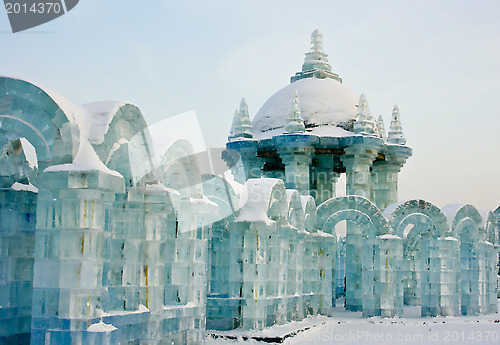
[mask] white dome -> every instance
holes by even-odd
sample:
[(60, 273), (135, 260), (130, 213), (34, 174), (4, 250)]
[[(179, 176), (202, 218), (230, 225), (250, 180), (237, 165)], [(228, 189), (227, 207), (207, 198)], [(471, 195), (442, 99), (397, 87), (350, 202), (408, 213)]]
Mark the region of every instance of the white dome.
[(258, 112), (252, 122), (254, 139), (266, 139), (285, 132), (285, 125), (290, 112), (290, 107), (295, 88), (298, 92), (301, 112), (308, 133), (324, 136), (349, 136), (355, 134), (338, 126), (347, 128), (349, 122), (355, 118), (357, 111), (356, 105), (359, 98), (355, 93), (338, 81), (330, 78), (320, 79), (312, 77), (298, 80), (288, 85), (277, 92), (267, 100)]

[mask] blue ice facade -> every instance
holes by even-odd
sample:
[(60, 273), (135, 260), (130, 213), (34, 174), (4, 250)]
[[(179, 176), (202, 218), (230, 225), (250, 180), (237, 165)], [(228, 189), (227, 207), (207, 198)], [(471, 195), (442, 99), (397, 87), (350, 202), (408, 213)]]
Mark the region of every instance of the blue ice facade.
[[(0, 163), (1, 182), (0, 201), (0, 344), (199, 344), (205, 341), (207, 226), (203, 219), (218, 206), (203, 197), (200, 187), (201, 177), (196, 163), (186, 158), (192, 154), (192, 148), (184, 141), (175, 142), (163, 156), (163, 161), (155, 167), (149, 157), (151, 148), (148, 128), (138, 108), (128, 103), (99, 103), (78, 107), (54, 93), (22, 80), (0, 77), (0, 123), (3, 154)], [(24, 142), (17, 138), (25, 138), (36, 150), (38, 169), (26, 159)]]
[[(478, 210), (473, 205), (450, 205), (441, 209), (424, 200), (397, 201), (398, 173), (412, 153), (403, 134), (399, 109), (394, 107), (387, 134), (382, 121), (371, 114), (366, 95), (357, 96), (343, 86), (341, 77), (332, 72), (319, 32), (315, 31), (301, 72), (294, 74), (289, 85), (270, 98), (251, 122), (245, 100), (236, 111), (229, 139), (222, 156), (230, 172), (222, 176), (202, 175), (193, 148), (186, 140), (177, 140), (162, 151), (160, 161), (153, 158), (154, 149), (148, 126), (138, 107), (126, 102), (100, 102), (78, 107), (56, 93), (20, 79), (0, 77), (0, 344), (202, 344), (207, 330), (257, 329), (302, 319), (311, 315), (333, 315), (339, 298), (345, 299), (345, 309), (362, 312), (363, 316), (404, 317), (404, 305), (419, 306), (422, 316), (487, 314), (497, 312), (497, 283), (499, 242), (498, 219), (493, 212)], [(338, 179), (346, 175), (346, 196), (337, 196)], [(36, 151), (37, 165), (29, 159), (29, 144)], [(344, 236), (337, 234), (336, 225), (347, 222)]]

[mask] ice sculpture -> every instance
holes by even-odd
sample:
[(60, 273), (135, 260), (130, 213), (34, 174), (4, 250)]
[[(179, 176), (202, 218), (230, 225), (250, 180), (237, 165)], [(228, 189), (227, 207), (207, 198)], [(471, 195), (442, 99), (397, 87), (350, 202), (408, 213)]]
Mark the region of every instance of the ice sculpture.
[[(207, 228), (204, 219), (217, 207), (195, 188), (188, 188), (178, 180), (166, 177), (171, 175), (169, 168), (174, 165), (185, 171), (190, 183), (201, 180), (200, 170), (187, 159), (166, 158), (158, 168), (152, 160), (152, 148), (146, 123), (137, 107), (124, 102), (101, 102), (78, 107), (55, 93), (21, 80), (0, 77), (1, 117), (0, 122), (4, 150), (0, 164), (3, 185), (0, 191), (3, 229), (0, 233), (2, 277), (0, 281), (0, 342), (42, 344), (125, 344), (140, 341), (186, 344), (203, 343), (205, 325)], [(23, 150), (16, 138), (25, 138), (35, 147), (40, 174), (25, 160)], [(189, 144), (181, 142), (173, 145), (179, 150), (189, 157)]]
[[(393, 109), (391, 126), (386, 140), (382, 119), (375, 122), (363, 95), (359, 100), (330, 68), (319, 31), (315, 31), (301, 71), (291, 78), (291, 83), (269, 99), (251, 123), (246, 100), (240, 103), (223, 156), (229, 168), (225, 176), (202, 175), (192, 146), (184, 139), (177, 140), (163, 152), (159, 163), (154, 160), (154, 149), (146, 121), (137, 107), (127, 102), (97, 102), (78, 107), (56, 93), (19, 79), (0, 76), (0, 344), (129, 344), (146, 343), (203, 344), (206, 330), (259, 329), (276, 324), (283, 324), (317, 314), (333, 315), (337, 298), (345, 295), (345, 309), (359, 311), (365, 316), (401, 317), (406, 305), (420, 306), (422, 316), (497, 313), (499, 232), (499, 220), (493, 212), (480, 210), (471, 205), (450, 205), (441, 209), (420, 199), (397, 202), (398, 173), (412, 152), (403, 135), (398, 107)], [(336, 185), (341, 174), (346, 174), (346, 197), (336, 197)], [(38, 166), (28, 160), (26, 141), (34, 145)], [(341, 237), (335, 225), (347, 221), (346, 235)]]

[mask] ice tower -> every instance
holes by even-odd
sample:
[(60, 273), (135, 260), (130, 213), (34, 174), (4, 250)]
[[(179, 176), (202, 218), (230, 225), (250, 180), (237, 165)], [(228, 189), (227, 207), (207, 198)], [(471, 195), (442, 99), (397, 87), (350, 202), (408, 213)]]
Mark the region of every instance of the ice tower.
[(359, 97), (343, 84), (339, 75), (333, 72), (327, 55), (323, 50), (323, 35), (316, 29), (311, 36), (311, 49), (306, 55), (302, 70), (290, 78), (291, 83), (270, 97), (257, 113), (251, 124), (246, 124), (247, 114), (243, 115), (241, 110), (235, 119), (225, 155), (228, 165), (234, 166), (235, 157), (240, 158), (247, 174), (243, 179), (263, 176), (283, 179), (287, 188), (296, 189), (303, 195), (312, 195), (318, 205), (335, 196), (335, 186), (340, 174), (347, 174), (347, 194), (365, 197), (382, 209), (397, 201), (397, 185), (398, 173), (412, 153), (403, 135), (399, 114), (399, 108), (395, 107), (388, 137), (379, 134), (379, 125), (383, 127), (383, 121), (375, 119), (368, 106), (367, 97), (363, 94)]
[[(342, 84), (342, 79), (333, 71), (323, 48), (322, 34), (315, 30), (301, 71), (292, 76), (290, 83), (267, 100), (251, 122), (248, 104), (243, 99), (236, 111), (223, 158), (233, 174), (203, 176), (193, 148), (185, 139), (176, 140), (155, 159), (150, 130), (138, 107), (126, 102), (100, 102), (77, 106), (52, 91), (20, 79), (0, 76), (0, 344), (65, 345), (204, 344), (206, 330), (257, 329), (303, 319), (309, 315), (333, 315), (337, 298), (345, 297), (345, 308), (370, 316), (392, 317), (403, 316), (403, 305), (419, 306), (423, 317), (497, 313), (499, 234), (499, 222), (494, 213), (466, 204), (454, 204), (439, 208), (421, 198), (398, 202), (398, 173), (413, 151), (406, 144), (398, 106), (394, 107), (387, 136), (382, 118), (375, 120), (364, 94), (359, 97)], [(336, 196), (336, 184), (342, 173), (346, 175), (346, 196)], [(336, 226), (347, 221), (345, 237), (339, 236)], [(30, 157), (29, 146), (35, 148), (36, 162)]]

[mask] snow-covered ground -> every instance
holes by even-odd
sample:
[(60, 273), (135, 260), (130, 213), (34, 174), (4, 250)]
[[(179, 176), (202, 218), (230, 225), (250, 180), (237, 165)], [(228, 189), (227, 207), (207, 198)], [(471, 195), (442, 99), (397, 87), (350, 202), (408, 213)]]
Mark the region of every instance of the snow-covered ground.
[[(290, 345), (355, 344), (480, 344), (500, 344), (500, 315), (496, 314), (476, 316), (423, 318), (419, 317), (419, 307), (405, 307), (405, 318), (386, 319), (377, 317), (363, 319), (360, 312), (351, 312), (338, 308), (334, 317), (315, 317), (307, 319), (305, 323), (318, 325), (285, 340), (283, 344)], [(265, 344), (265, 343), (253, 340), (243, 341), (242, 336), (249, 334), (241, 332), (239, 340), (215, 339), (207, 336), (207, 345), (252, 344)], [(273, 334), (280, 335), (288, 332), (293, 328), (298, 329), (303, 326), (288, 324), (288, 325), (270, 327), (263, 332), (268, 336)]]

